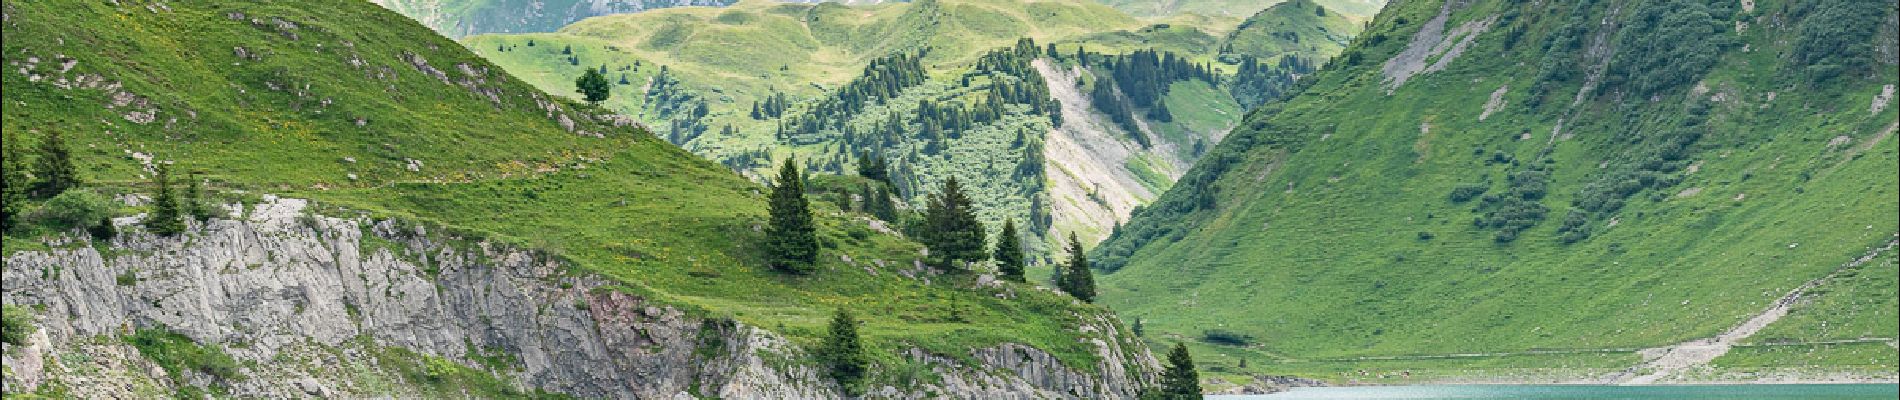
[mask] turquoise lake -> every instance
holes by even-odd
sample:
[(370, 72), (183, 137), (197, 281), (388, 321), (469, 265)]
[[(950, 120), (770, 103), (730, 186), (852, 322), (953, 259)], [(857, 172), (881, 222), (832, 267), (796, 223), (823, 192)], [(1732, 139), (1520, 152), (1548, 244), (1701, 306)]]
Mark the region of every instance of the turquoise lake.
[(1784, 385), (1670, 385), (1636, 386), (1580, 385), (1439, 385), (1297, 388), (1285, 392), (1263, 395), (1208, 396), (1207, 399), (1230, 400), (1356, 399), (1655, 399), (1900, 399), (1900, 384), (1788, 384)]

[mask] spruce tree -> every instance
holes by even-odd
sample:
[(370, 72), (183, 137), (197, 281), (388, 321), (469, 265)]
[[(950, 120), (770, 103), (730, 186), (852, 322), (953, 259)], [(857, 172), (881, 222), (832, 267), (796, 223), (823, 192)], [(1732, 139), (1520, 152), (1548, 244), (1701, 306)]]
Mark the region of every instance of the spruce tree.
[(941, 192), (929, 202), (925, 215), (926, 229), (923, 241), (929, 248), (930, 259), (937, 268), (948, 270), (960, 270), (963, 263), (985, 259), (984, 229), (974, 216), (973, 203), (963, 191), (959, 182), (953, 177), (946, 181)]
[(1168, 365), (1161, 378), (1161, 390), (1163, 398), (1184, 400), (1193, 399), (1201, 399), (1202, 395), (1198, 380), (1198, 376), (1189, 353), (1183, 343), (1177, 343), (1167, 356)]
[(196, 172), (188, 174), (189, 179), (183, 197), (183, 208), (189, 216), (196, 220), (203, 221), (214, 217), (215, 209), (213, 205), (205, 199), (201, 190), (201, 179)]
[(173, 236), (183, 232), (185, 228), (179, 204), (170, 186), (168, 175), (168, 165), (159, 164), (154, 175), (155, 192), (153, 196), (152, 211), (145, 217), (143, 223), (149, 232), (162, 236)]
[(782, 271), (801, 274), (811, 272), (818, 255), (818, 245), (808, 201), (804, 196), (803, 179), (792, 158), (785, 161), (769, 198), (770, 225), (767, 231), (767, 243), (771, 266)]
[(600, 72), (591, 68), (587, 68), (583, 74), (576, 81), (577, 93), (582, 94), (587, 102), (595, 105), (610, 98), (611, 94), (610, 92), (611, 84)]
[(873, 197), (875, 201), (871, 214), (887, 222), (897, 222), (897, 212), (895, 203), (889, 190), (886, 186), (879, 185), (875, 190)]
[(29, 191), (32, 197), (42, 199), (51, 198), (69, 189), (79, 186), (82, 182), (71, 159), (71, 155), (58, 131), (54, 131), (41, 141), (37, 149), (38, 153), (32, 172), (35, 179)]
[(860, 201), (858, 202), (856, 210), (866, 214), (872, 214), (875, 204), (875, 195), (868, 183), (861, 186), (859, 193)]
[(1058, 285), (1065, 292), (1085, 302), (1092, 302), (1096, 294), (1096, 289), (1091, 270), (1082, 247), (1073, 231), (1070, 235), (1068, 250), (1070, 254), (1070, 259), (1068, 263), (1063, 269)]
[(994, 253), (992, 258), (997, 262), (999, 275), (1004, 279), (1023, 283), (1026, 279), (1024, 275), (1024, 256), (1021, 246), (1021, 241), (1013, 220), (1007, 220), (1002, 230), (998, 235)]
[(4, 154), (0, 154), (0, 231), (10, 230), (14, 226), (15, 220), (24, 209), (24, 203), (29, 195), (30, 177), (24, 153), (14, 142), (7, 142), (4, 146)]
[(865, 354), (858, 333), (858, 323), (848, 311), (841, 308), (836, 311), (829, 327), (829, 334), (826, 339), (822, 352), (823, 361), (829, 366), (831, 376), (848, 394), (855, 395), (861, 392), (863, 380), (868, 371), (869, 361)]
[(87, 229), (88, 232), (93, 239), (99, 241), (106, 241), (117, 235), (117, 230), (110, 217), (103, 217), (102, 219)]

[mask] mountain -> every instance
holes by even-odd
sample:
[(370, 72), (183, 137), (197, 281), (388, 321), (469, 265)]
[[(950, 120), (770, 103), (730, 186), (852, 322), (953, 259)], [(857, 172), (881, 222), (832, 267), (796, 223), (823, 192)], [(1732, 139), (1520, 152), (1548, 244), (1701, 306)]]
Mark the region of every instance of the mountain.
[[(1245, 17), (1272, 6), (1283, 3), (1290, 0), (1102, 0), (1103, 3), (1134, 15), (1148, 17), (1177, 15), (1182, 14), (1197, 14), (1210, 16)], [(1382, 6), (1386, 4), (1387, 0), (1312, 0), (1331, 10), (1351, 15), (1357, 20), (1367, 18), (1378, 12)]]
[(372, 0), (372, 2), (411, 17), (441, 34), (453, 38), (486, 33), (549, 32), (571, 23), (594, 16), (638, 12), (659, 8), (693, 6), (726, 6), (735, 0)]
[(1630, 2), (1396, 1), (1291, 99), (1258, 108), (1178, 182), (1095, 249), (1105, 302), (1154, 336), (1196, 339), (1203, 369), (1235, 376), (1263, 373), (1351, 381), (1693, 381), (1835, 374), (1892, 378), (1895, 302), (1893, 245), (1900, 220), (1896, 189), (1896, 11), (1888, 1), (1835, 2), (1650, 0)]
[(1331, 11), (1309, 0), (1292, 0), (1271, 6), (1243, 20), (1241, 24), (1225, 36), (1219, 53), (1225, 58), (1235, 58), (1247, 55), (1306, 55), (1323, 59), (1328, 59), (1338, 54), (1361, 27), (1343, 14)]
[[(1153, 379), (1156, 362), (1107, 310), (1032, 286), (923, 267), (920, 246), (862, 213), (842, 211), (836, 193), (811, 192), (820, 256), (811, 275), (787, 275), (765, 267), (766, 188), (679, 148), (603, 109), (546, 94), (459, 45), (396, 13), (365, 2), (305, 1), (92, 2), (4, 2), (0, 129), (8, 148), (7, 187), (18, 187), (15, 162), (57, 163), (59, 152), (35, 149), (59, 135), (82, 184), (48, 200), (7, 201), (26, 210), (4, 234), (5, 394), (79, 398), (224, 397), (339, 397), (834, 398), (846, 395), (825, 363), (828, 320), (840, 309), (856, 313), (870, 373), (862, 387), (869, 397), (1128, 397)], [(166, 199), (180, 199), (188, 219), (178, 235), (163, 235)], [(814, 188), (826, 182), (858, 178), (813, 175)], [(171, 192), (153, 178), (169, 170)]]
[[(756, 176), (765, 176), (775, 161), (796, 154), (815, 170), (849, 175), (865, 153), (889, 160), (897, 192), (915, 207), (942, 182), (954, 176), (968, 183), (982, 220), (994, 230), (1007, 218), (1027, 223), (1037, 236), (1058, 237), (1075, 231), (1092, 243), (1139, 205), (1155, 197), (1237, 122), (1245, 106), (1265, 101), (1337, 49), (1321, 44), (1356, 31), (1356, 25), (1325, 17), (1310, 2), (1298, 13), (1264, 13), (1246, 32), (1231, 32), (1241, 20), (1202, 19), (1208, 26), (1147, 22), (1089, 1), (931, 0), (862, 6), (741, 2), (725, 8), (679, 8), (592, 18), (546, 34), (479, 35), (464, 39), (465, 45), (514, 74), (553, 93), (572, 93), (572, 79), (584, 69), (604, 70), (617, 84), (605, 106), (655, 129), (663, 137), (695, 153)], [(1205, 79), (1191, 79), (1185, 68), (1165, 78), (1166, 89), (1157, 90), (1165, 119), (1146, 96), (1129, 110), (1099, 108), (1089, 92), (1119, 57), (1150, 50), (1155, 63), (1172, 57), (1207, 73)], [(913, 58), (917, 68), (887, 91), (880, 70)], [(1262, 46), (1272, 34), (1304, 41), (1312, 46)], [(1009, 105), (987, 109), (993, 87)], [(1085, 67), (1075, 55), (1078, 50), (1098, 55)], [(1127, 98), (1128, 94), (1110, 90), (1108, 97)], [(1293, 29), (1304, 23), (1324, 26)]]

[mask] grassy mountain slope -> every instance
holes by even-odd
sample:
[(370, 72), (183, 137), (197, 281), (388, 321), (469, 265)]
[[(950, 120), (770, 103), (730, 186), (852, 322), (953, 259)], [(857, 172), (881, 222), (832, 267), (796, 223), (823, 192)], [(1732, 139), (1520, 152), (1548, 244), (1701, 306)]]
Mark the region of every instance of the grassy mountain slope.
[[(1245, 17), (1285, 1), (1281, 0), (1262, 1), (1258, 0), (1102, 0), (1103, 3), (1134, 15), (1148, 17), (1184, 14), (1196, 14), (1212, 16)], [(1387, 0), (1315, 0), (1329, 9), (1346, 13), (1358, 19), (1365, 19), (1378, 12)]]
[[(266, 193), (313, 199), (338, 212), (362, 212), (441, 226), (451, 231), (541, 249), (579, 265), (581, 272), (616, 278), (628, 292), (710, 315), (724, 315), (814, 345), (835, 308), (858, 309), (873, 357), (886, 368), (900, 367), (896, 350), (915, 346), (937, 354), (965, 354), (974, 347), (1012, 341), (1048, 350), (1070, 365), (1089, 370), (1097, 357), (1075, 329), (1081, 320), (1102, 311), (1060, 295), (1009, 283), (997, 289), (973, 289), (965, 277), (939, 277), (932, 282), (902, 277), (921, 250), (915, 243), (871, 229), (861, 214), (843, 213), (834, 204), (814, 203), (823, 246), (818, 274), (795, 278), (767, 270), (761, 250), (766, 209), (762, 187), (635, 128), (614, 126), (601, 110), (543, 94), (451, 41), (393, 12), (362, 2), (298, 1), (209, 1), (188, 3), (6, 2), (3, 136), (8, 145), (36, 143), (50, 132), (63, 132), (90, 190), (108, 194), (149, 192), (144, 156), (172, 164), (175, 172), (202, 171), (209, 187), (234, 201)], [(6, 235), (7, 252), (40, 246), (50, 228), (29, 226)], [(117, 216), (146, 211), (137, 207), (113, 210)]]
[(1223, 40), (1221, 54), (1227, 57), (1255, 54), (1297, 55), (1326, 59), (1338, 54), (1352, 37), (1361, 29), (1360, 25), (1341, 14), (1327, 9), (1309, 0), (1295, 0), (1277, 4), (1249, 17)]
[(377, 4), (412, 17), (441, 34), (453, 38), (485, 33), (534, 32), (550, 32), (573, 22), (593, 16), (636, 12), (660, 8), (686, 6), (722, 6), (732, 4), (734, 0), (560, 0), (553, 1), (495, 0), (371, 0)]
[[(1381, 14), (1299, 97), (1255, 111), (1176, 185), (1098, 248), (1105, 300), (1127, 317), (1143, 319), (1150, 337), (1201, 338), (1206, 368), (1239, 373), (1239, 359), (1252, 359), (1248, 371), (1371, 380), (1401, 370), (1430, 375), (1508, 375), (1522, 365), (1615, 371), (1636, 361), (1630, 350), (1712, 336), (1761, 311), (1792, 289), (1893, 240), (1899, 228), (1894, 100), (1895, 10), (1878, 2), (1400, 2)], [(1892, 282), (1862, 278), (1821, 286), (1830, 292), (1762, 335), (1798, 341), (1892, 334)], [(1896, 355), (1888, 343), (1856, 348), (1863, 357), (1820, 357), (1823, 363), (1890, 372)], [(1576, 354), (1353, 362), (1354, 357), (1581, 349)], [(1800, 366), (1802, 357), (1751, 358), (1772, 367)], [(1376, 371), (1373, 377), (1345, 377), (1352, 370)]]
[[(1063, 56), (1071, 55), (1079, 48), (1110, 55), (1151, 49), (1173, 52), (1232, 75), (1242, 55), (1272, 59), (1290, 50), (1311, 61), (1328, 56), (1301, 48), (1244, 45), (1229, 49), (1225, 62), (1216, 56), (1228, 41), (1269, 42), (1252, 36), (1278, 35), (1312, 41), (1312, 33), (1335, 28), (1295, 28), (1293, 24), (1330, 24), (1307, 4), (1292, 13), (1263, 14), (1261, 23), (1244, 33), (1229, 33), (1239, 20), (1206, 18), (1218, 27), (1143, 22), (1113, 9), (1083, 1), (941, 0), (864, 6), (744, 2), (725, 8), (679, 8), (588, 19), (551, 34), (476, 35), (463, 40), (470, 48), (527, 81), (551, 92), (572, 96), (572, 79), (584, 68), (604, 69), (614, 82), (614, 96), (602, 105), (654, 128), (660, 135), (694, 152), (750, 174), (763, 172), (773, 161), (796, 153), (817, 169), (846, 173), (862, 146), (840, 144), (841, 132), (830, 125), (818, 132), (787, 136), (778, 133), (864, 74), (865, 65), (880, 57), (923, 51), (928, 80), (843, 119), (860, 134), (884, 126), (890, 116), (915, 114), (919, 100), (966, 105), (983, 104), (989, 81), (1043, 79), (1030, 73), (995, 79), (975, 69), (978, 58), (1028, 37), (1042, 44), (1054, 42)], [(1032, 220), (1049, 213), (1055, 199), (1039, 199), (1048, 185), (1035, 172), (991, 179), (1029, 158), (1024, 149), (1038, 148), (1054, 125), (1044, 110), (1012, 110), (1009, 117), (948, 138), (950, 153), (913, 155), (929, 143), (905, 138), (884, 147), (906, 173), (901, 192), (915, 202), (952, 175), (970, 183), (985, 222), (998, 227), (1003, 219)], [(1079, 229), (1093, 241), (1136, 204), (1150, 200), (1239, 120), (1243, 107), (1232, 97), (1230, 83), (1177, 82), (1165, 101), (1180, 119), (1146, 121), (1150, 134), (1165, 145), (1154, 149), (1140, 148), (1126, 133), (1104, 134), (1122, 140), (1115, 147), (1134, 147), (1144, 155), (1112, 166), (1140, 181), (1129, 202), (1099, 221), (1080, 221), (1076, 215), (1057, 215), (1068, 223), (1042, 224), (1060, 234)], [(791, 103), (783, 118), (750, 116), (751, 105), (781, 96)], [(1083, 109), (1082, 119), (1105, 118)], [(705, 115), (688, 112), (704, 104)], [(1082, 181), (1109, 179), (1089, 174)]]

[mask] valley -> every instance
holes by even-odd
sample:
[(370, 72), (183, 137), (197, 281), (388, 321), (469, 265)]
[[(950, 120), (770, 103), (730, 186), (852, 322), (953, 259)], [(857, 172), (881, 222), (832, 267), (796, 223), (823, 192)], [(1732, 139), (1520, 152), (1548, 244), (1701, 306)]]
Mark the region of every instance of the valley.
[(1207, 395), (1369, 396), (1706, 395), (1777, 384), (1792, 394), (1880, 398), (1900, 372), (1900, 112), (1900, 8), (1874, 0), (1413, 0), (921, 0), (899, 1), (634, 0), (58, 1), (0, 3), (4, 161), (0, 238), (4, 261), (4, 393), (7, 398), (1197, 398)]

